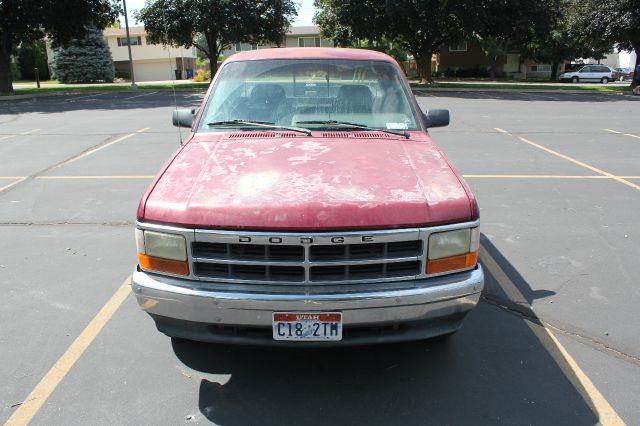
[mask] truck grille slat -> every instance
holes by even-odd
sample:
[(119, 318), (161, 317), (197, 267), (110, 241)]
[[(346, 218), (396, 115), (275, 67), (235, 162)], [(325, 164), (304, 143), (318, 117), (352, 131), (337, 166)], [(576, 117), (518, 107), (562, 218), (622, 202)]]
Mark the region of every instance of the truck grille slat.
[(421, 274), (424, 245), (417, 231), (400, 231), (395, 232), (373, 231), (365, 236), (346, 236), (316, 235), (299, 237), (286, 235), (260, 235), (256, 237), (249, 233), (245, 236), (241, 231), (236, 234), (197, 231), (190, 253), (195, 277), (205, 280), (210, 280), (262, 284), (311, 285), (318, 284), (333, 285), (415, 278)]

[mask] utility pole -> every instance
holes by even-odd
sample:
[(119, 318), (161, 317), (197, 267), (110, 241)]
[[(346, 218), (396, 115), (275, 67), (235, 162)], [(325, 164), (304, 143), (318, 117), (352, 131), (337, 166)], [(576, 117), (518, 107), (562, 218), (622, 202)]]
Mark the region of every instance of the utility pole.
[(131, 42), (129, 30), (128, 19), (127, 13), (126, 0), (123, 0), (124, 13), (125, 21), (125, 25), (127, 40), (127, 44), (129, 57), (129, 61), (131, 81), (131, 89), (134, 90), (137, 88), (135, 82), (133, 62), (132, 57), (131, 46)]

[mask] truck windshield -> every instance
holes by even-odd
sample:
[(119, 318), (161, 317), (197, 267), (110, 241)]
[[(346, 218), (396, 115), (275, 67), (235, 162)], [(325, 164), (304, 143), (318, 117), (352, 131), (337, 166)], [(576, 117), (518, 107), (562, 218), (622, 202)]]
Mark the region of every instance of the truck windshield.
[(224, 65), (220, 71), (205, 107), (200, 126), (200, 131), (218, 131), (229, 128), (229, 124), (223, 125), (218, 123), (238, 122), (232, 127), (241, 128), (257, 128), (249, 125), (242, 125), (242, 121), (268, 123), (280, 126), (301, 126), (307, 128), (345, 128), (334, 123), (339, 122), (357, 123), (370, 128), (389, 130), (418, 130), (419, 126), (415, 110), (410, 100), (406, 85), (397, 68), (390, 62), (366, 60), (340, 59), (267, 59), (263, 60), (230, 62)]

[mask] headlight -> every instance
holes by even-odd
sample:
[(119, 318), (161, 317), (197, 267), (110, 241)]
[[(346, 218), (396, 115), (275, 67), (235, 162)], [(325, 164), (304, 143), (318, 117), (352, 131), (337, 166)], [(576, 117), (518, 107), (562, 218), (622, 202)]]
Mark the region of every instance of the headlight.
[(477, 261), (479, 242), (479, 228), (476, 227), (444, 232), (436, 233), (430, 235), (428, 245), (428, 257), (426, 271), (429, 274), (439, 273), (470, 268), (475, 266)]
[(182, 235), (136, 229), (136, 242), (138, 253), (139, 264), (143, 269), (180, 275), (189, 275), (189, 269), (187, 260), (186, 241)]

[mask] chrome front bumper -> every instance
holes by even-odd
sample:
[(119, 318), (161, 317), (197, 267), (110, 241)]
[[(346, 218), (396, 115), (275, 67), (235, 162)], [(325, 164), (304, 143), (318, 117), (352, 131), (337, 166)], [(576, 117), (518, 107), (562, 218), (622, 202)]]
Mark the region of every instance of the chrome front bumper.
[[(428, 321), (448, 317), (461, 317), (478, 303), (484, 284), (484, 276), (480, 264), (476, 269), (447, 276), (405, 282), (407, 289), (369, 292), (326, 294), (300, 294), (228, 292), (206, 290), (206, 283), (149, 274), (135, 269), (132, 280), (132, 289), (141, 308), (153, 316), (157, 323), (157, 317), (195, 324), (270, 329), (273, 311), (299, 311), (303, 312), (326, 311), (342, 311), (344, 328), (371, 327)], [(185, 335), (196, 340), (222, 341), (222, 339)], [(450, 331), (457, 330), (458, 324)]]

